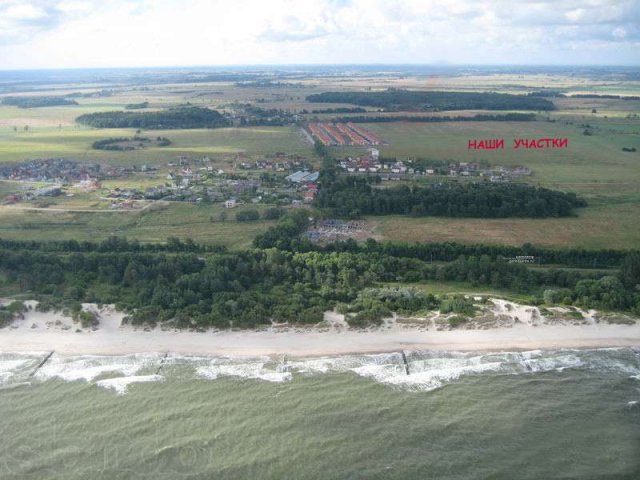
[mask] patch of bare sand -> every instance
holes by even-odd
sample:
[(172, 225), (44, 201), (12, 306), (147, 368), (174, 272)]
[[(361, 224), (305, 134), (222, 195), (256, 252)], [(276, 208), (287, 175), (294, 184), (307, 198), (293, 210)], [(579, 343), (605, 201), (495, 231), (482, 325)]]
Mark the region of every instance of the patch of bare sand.
[(489, 309), (513, 321), (497, 328), (471, 328), (440, 330), (416, 328), (392, 320), (384, 328), (364, 330), (349, 329), (341, 316), (333, 313), (327, 315), (328, 326), (324, 328), (273, 328), (257, 331), (214, 331), (198, 332), (156, 328), (151, 330), (122, 325), (123, 314), (109, 306), (98, 309), (95, 305), (85, 304), (86, 309), (94, 309), (99, 315), (99, 327), (95, 330), (84, 330), (60, 313), (41, 313), (33, 308), (11, 326), (0, 330), (0, 352), (51, 351), (67, 354), (102, 354), (113, 355), (146, 352), (173, 352), (183, 354), (226, 355), (253, 357), (263, 355), (286, 355), (298, 357), (411, 350), (500, 351), (515, 350), (640, 346), (640, 324), (627, 325), (603, 323), (539, 322), (530, 307), (513, 304), (510, 308), (499, 302)]

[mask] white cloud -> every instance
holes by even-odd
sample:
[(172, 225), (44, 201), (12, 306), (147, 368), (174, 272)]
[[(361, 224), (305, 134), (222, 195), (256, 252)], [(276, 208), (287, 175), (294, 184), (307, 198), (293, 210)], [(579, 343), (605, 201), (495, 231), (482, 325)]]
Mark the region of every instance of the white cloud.
[(627, 31), (622, 27), (618, 27), (613, 30), (612, 35), (617, 38), (625, 38), (627, 35)]
[(91, 2), (86, 1), (66, 0), (58, 3), (55, 8), (60, 11), (66, 13), (86, 13), (90, 12), (93, 6)]
[(34, 20), (42, 18), (47, 16), (46, 12), (41, 8), (27, 3), (25, 4), (15, 4), (10, 6), (4, 10), (3, 15), (7, 18), (13, 20)]
[[(594, 62), (637, 64), (640, 59), (636, 43), (639, 39), (640, 3), (635, 0), (425, 0), (51, 0), (0, 0), (0, 68), (98, 66), (128, 66), (212, 64), (357, 63), (557, 63)], [(592, 58), (580, 49), (597, 41), (597, 55)]]

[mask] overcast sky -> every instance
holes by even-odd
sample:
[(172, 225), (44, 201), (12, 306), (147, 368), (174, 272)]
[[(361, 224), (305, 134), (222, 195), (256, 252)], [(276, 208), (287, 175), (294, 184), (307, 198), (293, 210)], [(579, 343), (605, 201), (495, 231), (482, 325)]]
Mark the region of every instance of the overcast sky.
[(436, 64), (594, 64), (640, 65), (640, 0), (247, 0), (0, 0), (0, 69), (90, 67), (273, 64), (407, 63)]

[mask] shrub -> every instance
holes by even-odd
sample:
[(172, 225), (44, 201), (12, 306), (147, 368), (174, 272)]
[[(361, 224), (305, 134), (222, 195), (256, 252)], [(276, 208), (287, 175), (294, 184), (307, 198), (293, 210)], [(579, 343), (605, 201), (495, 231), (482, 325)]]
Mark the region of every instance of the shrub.
[(236, 219), (238, 222), (242, 222), (253, 221), (259, 220), (260, 216), (259, 212), (256, 210), (244, 210), (236, 213)]
[(457, 315), (453, 316), (448, 319), (449, 325), (453, 328), (455, 328), (467, 322), (468, 318), (464, 316), (460, 315)]

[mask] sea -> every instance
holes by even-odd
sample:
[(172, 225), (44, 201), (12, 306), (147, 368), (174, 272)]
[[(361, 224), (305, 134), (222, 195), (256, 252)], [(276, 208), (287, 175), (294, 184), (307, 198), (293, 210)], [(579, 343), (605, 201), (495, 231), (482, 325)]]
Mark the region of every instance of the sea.
[(0, 353), (0, 479), (522, 479), (640, 479), (640, 349), (619, 348), (615, 349), (472, 353), (427, 351), (301, 359), (204, 357), (154, 353), (119, 356), (65, 356), (46, 352)]

